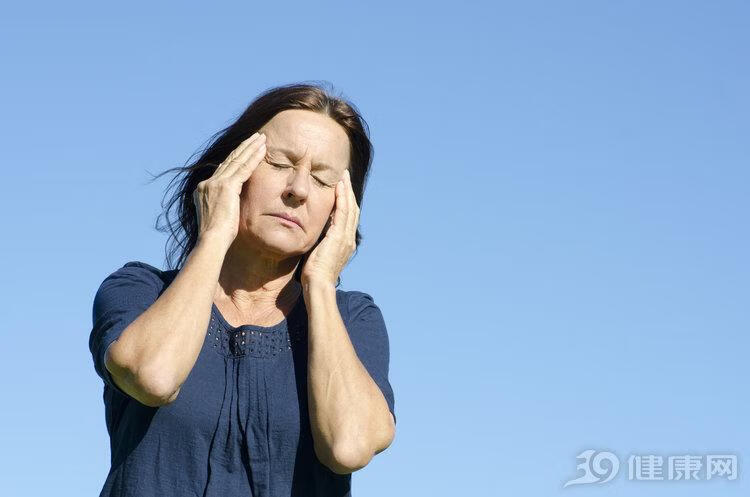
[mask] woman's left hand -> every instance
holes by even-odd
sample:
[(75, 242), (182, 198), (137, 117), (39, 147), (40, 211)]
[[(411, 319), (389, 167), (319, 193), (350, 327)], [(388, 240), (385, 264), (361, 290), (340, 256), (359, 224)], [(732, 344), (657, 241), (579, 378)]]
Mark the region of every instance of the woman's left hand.
[(302, 271), (301, 280), (304, 285), (312, 281), (324, 281), (335, 285), (340, 274), (356, 248), (355, 236), (359, 221), (360, 210), (353, 191), (349, 171), (345, 170), (343, 179), (336, 184), (335, 191), (335, 205), (331, 223), (324, 237), (316, 247), (311, 251)]

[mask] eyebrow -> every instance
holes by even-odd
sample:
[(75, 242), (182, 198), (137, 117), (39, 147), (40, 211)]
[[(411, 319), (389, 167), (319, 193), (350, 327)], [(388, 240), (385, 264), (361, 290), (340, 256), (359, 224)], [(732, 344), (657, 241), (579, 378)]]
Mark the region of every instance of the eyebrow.
[[(272, 153), (277, 152), (283, 154), (294, 161), (300, 160), (299, 158), (293, 151), (286, 149), (278, 147), (269, 147), (268, 151)], [(320, 162), (313, 164), (313, 168), (318, 169), (325, 169), (335, 171), (335, 169), (325, 163)]]

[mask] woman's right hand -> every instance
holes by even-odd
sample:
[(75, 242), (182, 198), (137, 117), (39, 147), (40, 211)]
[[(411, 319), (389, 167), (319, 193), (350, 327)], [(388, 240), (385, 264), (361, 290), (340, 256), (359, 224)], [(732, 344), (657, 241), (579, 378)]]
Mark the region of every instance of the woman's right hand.
[(223, 242), (229, 247), (237, 235), (239, 226), (240, 202), (240, 196), (243, 186), (265, 155), (266, 147), (264, 134), (255, 133), (239, 145), (217, 168), (210, 178), (199, 182), (193, 194), (193, 200), (196, 208), (198, 227), (198, 241), (207, 236), (217, 238)]

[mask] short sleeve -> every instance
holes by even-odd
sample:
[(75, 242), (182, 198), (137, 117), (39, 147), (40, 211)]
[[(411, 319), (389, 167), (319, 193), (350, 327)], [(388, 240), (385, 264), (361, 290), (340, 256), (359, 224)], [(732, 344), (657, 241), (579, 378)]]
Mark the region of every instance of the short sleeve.
[(369, 294), (357, 291), (350, 291), (348, 302), (349, 319), (347, 325), (350, 338), (359, 358), (383, 394), (395, 421), (394, 400), (394, 394), (388, 377), (389, 369), (389, 340), (386, 325), (381, 311)]
[(97, 374), (101, 377), (105, 384), (121, 394), (127, 396), (114, 382), (104, 362), (106, 350), (136, 318), (156, 301), (163, 286), (159, 269), (139, 261), (131, 261), (106, 277), (98, 288), (93, 301), (92, 318), (93, 325), (89, 338), (89, 347)]

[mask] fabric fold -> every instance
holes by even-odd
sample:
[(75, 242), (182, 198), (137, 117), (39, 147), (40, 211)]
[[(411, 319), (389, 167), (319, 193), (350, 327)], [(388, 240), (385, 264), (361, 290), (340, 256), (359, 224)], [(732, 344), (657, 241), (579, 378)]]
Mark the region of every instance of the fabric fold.
[[(240, 444), (245, 445), (247, 426), (247, 419), (240, 413), (247, 412), (247, 400), (240, 387), (242, 383), (244, 362), (231, 357), (224, 356), (224, 393), (209, 447), (207, 480), (204, 495), (210, 495), (214, 476), (244, 471), (244, 460), (240, 456), (241, 450)], [(223, 441), (223, 447), (217, 447), (218, 441)], [(222, 477), (218, 476), (220, 482)]]
[(246, 412), (246, 419), (247, 425), (250, 429), (244, 444), (248, 455), (249, 467), (253, 495), (262, 496), (271, 495), (270, 481), (271, 477), (268, 466), (269, 462), (269, 455), (267, 449), (267, 440), (268, 436), (266, 427), (258, 423), (258, 419), (266, 419), (267, 408), (266, 387), (264, 375), (262, 369), (261, 362), (250, 357), (246, 359), (250, 373), (246, 376), (248, 395), (252, 400), (252, 404)]

